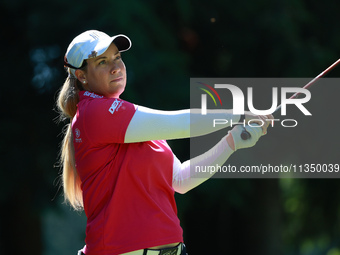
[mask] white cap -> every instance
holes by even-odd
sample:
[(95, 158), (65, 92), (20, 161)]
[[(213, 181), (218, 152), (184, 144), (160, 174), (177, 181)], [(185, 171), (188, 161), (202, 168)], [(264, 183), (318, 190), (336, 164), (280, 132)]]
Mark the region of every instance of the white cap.
[(111, 37), (105, 33), (95, 30), (91, 30), (84, 32), (73, 39), (68, 48), (65, 56), (64, 61), (65, 66), (75, 69), (79, 68), (83, 65), (83, 61), (87, 59), (96, 57), (104, 53), (111, 44), (113, 42), (114, 42), (119, 51), (122, 52), (127, 50), (131, 47), (131, 43), (130, 39), (126, 36), (121, 34)]

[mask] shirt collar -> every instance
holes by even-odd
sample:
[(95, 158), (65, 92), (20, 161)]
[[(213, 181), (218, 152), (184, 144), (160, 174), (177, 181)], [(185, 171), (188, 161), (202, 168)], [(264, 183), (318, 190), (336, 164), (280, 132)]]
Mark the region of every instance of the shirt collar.
[(88, 98), (104, 98), (104, 96), (99, 95), (93, 92), (85, 91), (80, 91), (79, 94), (79, 100), (82, 100)]

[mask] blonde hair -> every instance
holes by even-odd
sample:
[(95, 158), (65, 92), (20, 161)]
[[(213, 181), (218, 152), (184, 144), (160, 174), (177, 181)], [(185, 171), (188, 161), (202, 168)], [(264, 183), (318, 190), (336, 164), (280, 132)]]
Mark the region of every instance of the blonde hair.
[(83, 198), (81, 188), (81, 181), (76, 169), (75, 160), (75, 156), (73, 142), (72, 126), (71, 125), (73, 118), (77, 111), (77, 105), (79, 101), (79, 96), (78, 94), (80, 90), (83, 90), (82, 86), (80, 82), (77, 78), (71, 75), (70, 68), (68, 68), (69, 76), (66, 80), (61, 89), (58, 96), (57, 103), (57, 107), (60, 113), (60, 120), (69, 119), (69, 124), (66, 124), (65, 128), (64, 137), (62, 143), (60, 154), (60, 162), (62, 169), (62, 182), (64, 193), (65, 202), (67, 202), (76, 210), (83, 210)]

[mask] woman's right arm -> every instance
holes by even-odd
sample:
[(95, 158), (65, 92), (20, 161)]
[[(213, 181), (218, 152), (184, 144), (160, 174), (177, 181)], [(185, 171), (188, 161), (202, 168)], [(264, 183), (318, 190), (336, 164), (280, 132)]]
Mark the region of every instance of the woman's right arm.
[[(239, 121), (241, 115), (233, 115), (230, 110), (208, 110), (207, 115), (202, 115), (200, 109), (169, 111), (164, 111), (147, 108), (139, 105), (128, 126), (125, 136), (124, 142), (126, 143), (139, 142), (153, 140), (167, 140), (185, 138), (199, 136), (211, 133), (230, 126), (231, 122), (235, 123)], [(214, 125), (214, 119), (224, 120), (225, 124)]]

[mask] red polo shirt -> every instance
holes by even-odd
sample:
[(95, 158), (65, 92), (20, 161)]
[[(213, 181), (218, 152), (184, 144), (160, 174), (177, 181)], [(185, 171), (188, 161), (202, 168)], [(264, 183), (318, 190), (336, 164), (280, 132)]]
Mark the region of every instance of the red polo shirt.
[(114, 98), (106, 98), (83, 90), (79, 95), (78, 110), (72, 124), (75, 151), (76, 167), (82, 182), (81, 186), (83, 193), (84, 209), (87, 216), (86, 239), (85, 255), (113, 255), (165, 244), (183, 241), (182, 234), (182, 229), (178, 218), (172, 185), (173, 163), (173, 153), (165, 141), (151, 141), (135, 143), (124, 143), (125, 132), (136, 110), (137, 106), (123, 100)]

